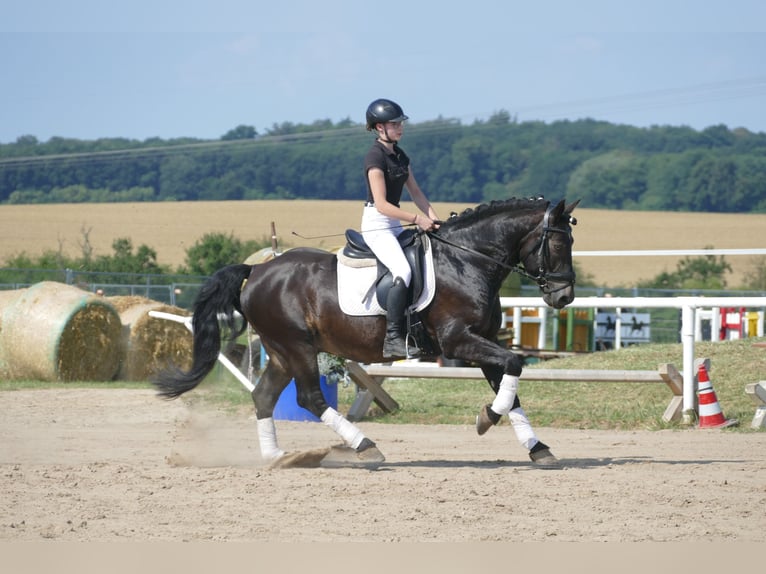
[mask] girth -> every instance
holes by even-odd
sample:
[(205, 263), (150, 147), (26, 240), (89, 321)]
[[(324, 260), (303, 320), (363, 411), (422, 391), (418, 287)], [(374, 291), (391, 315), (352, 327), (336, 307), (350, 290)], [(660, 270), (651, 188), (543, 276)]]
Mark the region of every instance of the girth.
[[(387, 309), (387, 295), (394, 278), (391, 272), (375, 255), (367, 244), (361, 232), (349, 228), (345, 233), (347, 243), (344, 247), (343, 254), (347, 257), (354, 259), (375, 259), (377, 263), (377, 277), (375, 283), (376, 294), (378, 302), (383, 309)], [(412, 271), (412, 276), (408, 291), (408, 304), (412, 304), (421, 295), (424, 285), (423, 269), (424, 249), (419, 233), (414, 229), (406, 229), (397, 238)]]

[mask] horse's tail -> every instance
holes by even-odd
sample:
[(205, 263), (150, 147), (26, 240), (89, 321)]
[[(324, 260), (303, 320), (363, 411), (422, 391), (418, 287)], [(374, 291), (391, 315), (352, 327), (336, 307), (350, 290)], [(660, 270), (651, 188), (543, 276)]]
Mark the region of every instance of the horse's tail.
[(175, 398), (195, 388), (209, 373), (214, 367), (221, 349), (221, 333), (219, 321), (223, 321), (229, 330), (231, 339), (235, 338), (244, 331), (247, 324), (245, 320), (238, 322), (234, 315), (235, 310), (241, 314), (240, 293), (243, 283), (250, 273), (253, 266), (244, 264), (234, 264), (221, 269), (214, 273), (202, 286), (194, 304), (194, 312), (192, 320), (193, 334), (193, 364), (189, 371), (185, 372), (177, 368), (167, 370), (158, 374), (152, 382), (158, 390), (160, 396), (170, 399)]

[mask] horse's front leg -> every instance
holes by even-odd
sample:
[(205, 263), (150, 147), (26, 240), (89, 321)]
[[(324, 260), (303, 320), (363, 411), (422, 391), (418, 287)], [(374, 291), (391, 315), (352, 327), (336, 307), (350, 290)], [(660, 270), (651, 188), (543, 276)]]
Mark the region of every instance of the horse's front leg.
[(473, 334), (467, 337), (461, 337), (461, 341), (453, 341), (450, 347), (450, 354), (472, 361), (480, 365), (484, 375), (496, 395), (492, 403), (484, 406), (477, 415), (476, 426), (479, 435), (485, 434), (491, 427), (496, 425), (504, 415), (508, 416), (517, 438), (523, 447), (528, 450), (531, 461), (543, 465), (553, 465), (558, 462), (546, 444), (539, 440), (525, 412), (521, 406), (518, 394), (519, 378), (522, 371), (522, 361), (516, 354), (485, 338)]
[(510, 422), (518, 440), (523, 447), (528, 450), (530, 458), (533, 462), (543, 465), (553, 465), (557, 463), (556, 457), (550, 452), (550, 448), (538, 438), (521, 404), (517, 393), (518, 377), (515, 382), (507, 380), (506, 375), (497, 366), (481, 367), (485, 377), (497, 395), (492, 404), (485, 405), (477, 416), (476, 421), (476, 427), (479, 435), (485, 434), (489, 429), (500, 421), (507, 399), (498, 400), (499, 391), (505, 383), (505, 392), (509, 392), (511, 388), (516, 392), (511, 407), (507, 413)]

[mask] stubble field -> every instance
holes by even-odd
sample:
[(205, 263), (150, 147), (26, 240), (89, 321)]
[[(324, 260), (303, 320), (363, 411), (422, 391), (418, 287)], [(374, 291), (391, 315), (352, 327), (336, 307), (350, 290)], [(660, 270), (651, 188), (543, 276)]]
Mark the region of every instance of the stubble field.
[[(362, 201), (273, 200), (269, 201), (35, 205), (0, 205), (0, 264), (21, 251), (33, 256), (48, 250), (63, 252), (75, 256), (80, 255), (85, 229), (95, 254), (110, 254), (113, 239), (129, 237), (135, 248), (143, 243), (156, 250), (159, 262), (174, 267), (183, 264), (186, 250), (208, 232), (230, 233), (241, 240), (269, 238), (273, 221), (280, 247), (305, 246), (333, 249), (343, 244), (342, 234), (347, 227), (358, 228), (362, 209)], [(578, 208), (575, 213), (579, 222), (574, 232), (576, 251), (644, 249), (764, 248), (766, 234), (766, 214), (724, 214), (614, 211)], [(663, 271), (674, 271), (680, 257), (633, 257), (629, 258), (580, 256), (577, 260), (582, 271), (590, 275), (599, 284), (615, 287), (632, 285), (639, 280), (652, 278)], [(729, 287), (738, 287), (753, 261), (753, 256), (726, 256), (734, 271), (728, 278)], [(460, 212), (472, 204), (434, 203), (441, 218), (447, 218), (451, 211)], [(413, 204), (404, 204), (404, 208), (414, 212)], [(303, 239), (292, 232), (305, 237), (322, 237), (318, 239)]]

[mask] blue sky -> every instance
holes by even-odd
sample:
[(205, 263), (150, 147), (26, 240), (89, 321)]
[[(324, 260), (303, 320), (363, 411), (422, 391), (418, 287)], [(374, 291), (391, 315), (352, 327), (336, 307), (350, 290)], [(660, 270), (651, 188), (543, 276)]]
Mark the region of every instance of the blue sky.
[(77, 138), (124, 137), (133, 139), (186, 137), (217, 138), (240, 124), (255, 126), (260, 133), (281, 122), (310, 123), (319, 119), (363, 121), (365, 107), (372, 99), (385, 96), (399, 102), (414, 122), (444, 117), (470, 123), (504, 109), (522, 121), (591, 118), (629, 125), (687, 125), (699, 130), (719, 123), (766, 133), (766, 3), (761, 0), (594, 0), (548, 1), (476, 0), (469, 2), (316, 0), (220, 0), (213, 2), (169, 0), (26, 0), (0, 4), (0, 143), (14, 142), (20, 135), (33, 135), (43, 142), (53, 136)]

